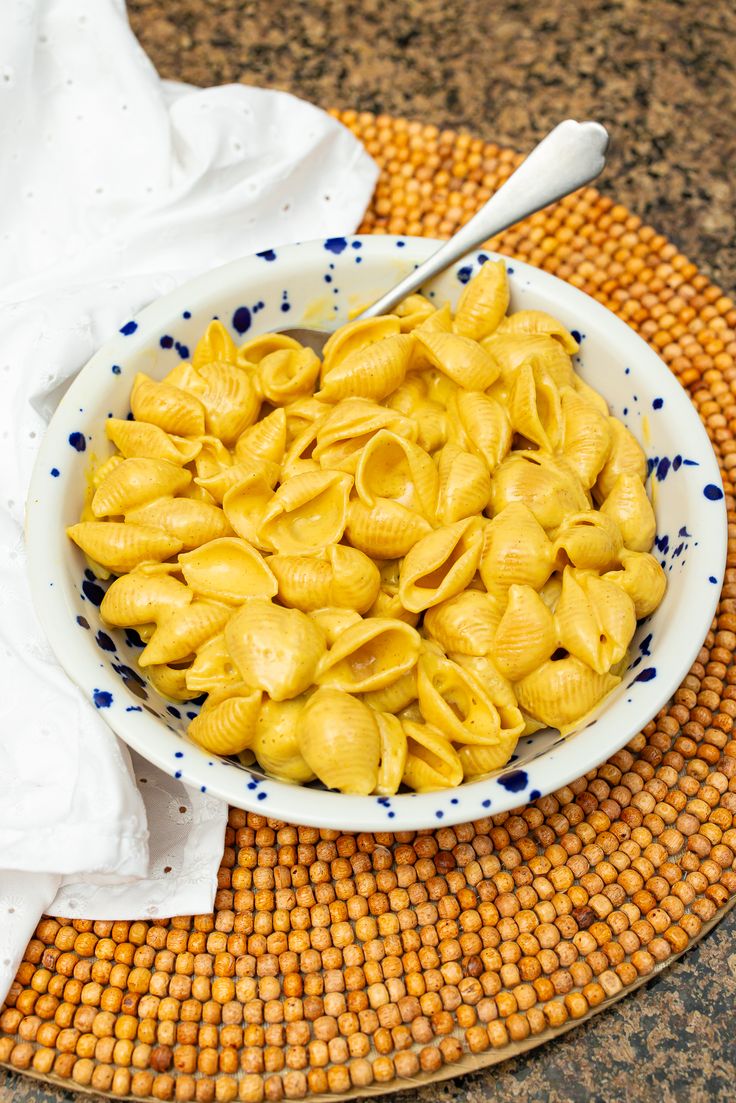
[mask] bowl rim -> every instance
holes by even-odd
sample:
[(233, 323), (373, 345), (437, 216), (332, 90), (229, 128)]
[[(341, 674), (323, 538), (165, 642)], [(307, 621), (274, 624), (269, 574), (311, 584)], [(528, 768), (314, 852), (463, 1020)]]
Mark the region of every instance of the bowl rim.
[[(727, 523), (724, 499), (720, 508), (709, 509), (708, 538), (713, 560), (718, 563), (717, 581), (697, 604), (695, 619), (688, 622), (690, 644), (668, 656), (664, 677), (643, 687), (642, 705), (600, 752), (598, 737), (583, 741), (561, 740), (532, 761), (516, 767), (511, 764), (489, 778), (434, 792), (360, 797), (264, 779), (223, 762), (167, 728), (162, 721), (144, 711), (126, 714), (123, 708), (107, 708), (99, 714), (126, 744), (170, 775), (239, 807), (278, 819), (310, 826), (355, 830), (416, 830), (464, 822), (508, 811), (557, 790), (598, 767), (642, 729), (680, 686), (710, 627), (718, 602), (726, 563)], [(54, 543), (52, 519), (62, 508), (51, 509), (48, 474), (59, 428), (85, 397), (86, 388), (101, 366), (121, 362), (149, 344), (153, 333), (201, 299), (212, 295), (214, 285), (230, 288), (258, 277), (257, 253), (200, 274), (137, 312), (134, 340), (117, 332), (88, 360), (62, 398), (46, 430), (33, 469), (26, 504), (27, 568), (35, 611), (60, 665), (86, 696), (101, 678), (99, 656), (88, 634), (86, 650), (69, 635), (74, 616), (63, 586), (67, 577), (58, 565), (60, 586), (48, 583)], [(451, 272), (491, 257), (505, 260), (513, 280), (522, 281), (549, 301), (551, 314), (560, 298), (566, 313), (576, 309), (588, 325), (610, 334), (619, 354), (645, 373), (654, 373), (672, 415), (685, 420), (690, 451), (697, 448), (703, 481), (723, 489), (717, 462), (706, 432), (686, 392), (650, 346), (620, 318), (578, 288), (524, 262), (489, 250), (473, 250), (447, 270)], [(434, 239), (384, 235), (351, 235), (346, 241), (362, 243), (363, 256), (394, 256), (399, 243), (406, 259), (419, 263), (443, 243)], [(278, 255), (307, 267), (324, 257), (324, 240), (279, 246)], [(597, 718), (606, 717), (605, 705)]]

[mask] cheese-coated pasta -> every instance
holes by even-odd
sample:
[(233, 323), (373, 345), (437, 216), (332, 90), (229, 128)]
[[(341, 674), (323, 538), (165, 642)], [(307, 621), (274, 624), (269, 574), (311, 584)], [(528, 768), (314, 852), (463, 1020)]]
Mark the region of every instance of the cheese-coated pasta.
[(194, 437), (203, 435), (205, 431), (205, 412), (204, 407), (197, 397), (169, 384), (155, 382), (143, 373), (137, 373), (131, 394), (131, 410), (136, 420), (153, 424), (168, 433), (185, 437)]
[(178, 465), (189, 464), (202, 448), (199, 442), (167, 433), (158, 426), (140, 421), (112, 418), (108, 418), (105, 423), (106, 434), (125, 459), (135, 457), (157, 460), (164, 460)]
[(252, 598), (244, 603), (239, 610), (226, 622), (225, 641), (234, 663), (246, 684), (264, 691), (273, 699), (279, 701), (298, 696), (313, 684), (319, 662), (325, 651), (324, 635), (316, 623), (301, 611), (283, 608), (264, 599)]
[(646, 552), (651, 549), (656, 531), (656, 522), (653, 509), (641, 479), (637, 475), (619, 474), (611, 490), (600, 507), (600, 513), (615, 522), (621, 532), (625, 546), (632, 551)]
[(428, 454), (419, 446), (387, 430), (379, 430), (363, 448), (355, 472), (355, 489), (359, 498), (369, 507), (373, 507), (379, 498), (395, 501), (430, 520), (435, 517), (439, 480), (437, 467)]
[(454, 787), (461, 783), (463, 775), (462, 767), (458, 753), (450, 740), (438, 729), (431, 725), (403, 719), (402, 725), (407, 738), (407, 753), (402, 781), (416, 791), (421, 792)]
[(487, 655), (491, 651), (501, 617), (499, 606), (483, 591), (468, 589), (426, 610), (424, 621), (425, 632), (440, 645), (445, 652), (456, 652), (472, 655)]
[(289, 556), (273, 555), (268, 561), (268, 566), (278, 581), (279, 598), (285, 604), (306, 612), (332, 606), (348, 608), (363, 614), (371, 607), (377, 598), (380, 586), (380, 574), (373, 561), (359, 550), (340, 544), (331, 544), (318, 556)]
[(553, 315), (535, 309), (511, 312), (505, 263), (488, 260), (463, 288), (455, 309), (412, 294), (390, 315), (351, 322), (332, 333), (321, 356), (284, 334), (260, 334), (238, 347), (226, 324), (213, 319), (188, 360), (179, 360), (160, 381), (138, 372), (131, 393), (132, 419), (108, 418), (105, 431), (114, 449), (88, 475), (79, 522), (67, 531), (100, 579), (114, 575), (99, 609), (104, 624), (137, 630), (144, 645), (138, 662), (155, 689), (170, 701), (205, 700), (188, 733), (210, 755), (230, 755), (283, 781), (388, 798), (402, 787), (423, 791), (452, 787), (504, 767), (519, 740), (550, 724), (565, 733), (580, 725), (620, 681), (637, 623), (660, 604), (667, 584), (663, 570), (650, 553), (656, 521), (647, 493), (645, 452), (573, 367), (576, 339)]
[(620, 555), (621, 570), (608, 572), (604, 578), (617, 584), (629, 595), (634, 603), (636, 619), (643, 619), (655, 610), (663, 599), (666, 587), (666, 577), (662, 568), (655, 558), (650, 554), (624, 550)]
[(303, 757), (300, 750), (299, 729), (301, 715), (308, 698), (304, 695), (284, 702), (264, 699), (259, 711), (254, 738), (251, 747), (260, 765), (277, 779), (297, 784), (312, 781), (316, 776)]
[(457, 385), (467, 389), (483, 391), (497, 379), (500, 371), (499, 365), (480, 345), (466, 337), (456, 334), (437, 331), (416, 331), (417, 344), (430, 364), (438, 369)]
[(195, 594), (221, 602), (239, 604), (251, 597), (273, 597), (277, 591), (277, 581), (268, 564), (247, 541), (233, 537), (210, 540), (194, 550), (179, 555), (179, 563), (186, 582)]
[(510, 314), (501, 321), (497, 328), (498, 334), (540, 334), (553, 337), (558, 340), (567, 354), (571, 356), (579, 351), (579, 345), (577, 341), (561, 323), (547, 312), (536, 310), (520, 310)]
[(557, 629), (552, 615), (536, 591), (529, 585), (512, 585), (509, 590), (507, 605), (496, 632), (490, 655), (499, 671), (512, 682), (519, 681), (549, 658), (557, 647)]
[(490, 476), (487, 465), (477, 455), (463, 450), (456, 443), (448, 442), (442, 449), (437, 459), (438, 483), (437, 508), (436, 512), (438, 520), (445, 525), (482, 512), (488, 504), (491, 488)]
[(358, 396), (378, 401), (388, 396), (402, 381), (409, 366), (415, 344), (413, 333), (387, 337), (361, 348), (348, 355), (337, 364), (327, 369), (327, 358), (323, 364), (322, 383), (318, 396), (323, 402), (334, 402), (349, 396)]
[(483, 546), (483, 525), (479, 518), (468, 518), (440, 528), (418, 541), (407, 553), (400, 571), (399, 596), (404, 607), (414, 612), (420, 612), (457, 594), (466, 588), (478, 568)]
[(68, 527), (67, 534), (90, 558), (114, 574), (123, 575), (145, 562), (160, 562), (176, 554), (182, 547), (181, 541), (161, 530), (150, 526), (128, 524), (120, 522), (87, 521)]
[(316, 553), (326, 545), (340, 540), (346, 526), (348, 497), (352, 484), (352, 477), (342, 473), (316, 470), (289, 479), (279, 487), (264, 512), (258, 531), (259, 540), (267, 547), (282, 554)]
[(374, 791), (377, 783), (381, 752), (381, 738), (375, 712), (351, 694), (335, 688), (320, 687), (309, 699), (301, 715), (299, 727), (299, 744), (302, 755), (312, 770), (328, 788), (337, 788), (344, 792), (365, 795)]
[(550, 660), (516, 684), (515, 688), (520, 705), (533, 717), (546, 725), (557, 728), (564, 734), (578, 721), (584, 718), (620, 681), (620, 677), (610, 673), (598, 674), (575, 656), (571, 655), (556, 661)]
[(223, 755), (236, 754), (248, 747), (254, 740), (262, 693), (254, 691), (244, 696), (232, 696), (213, 703), (210, 699), (204, 705), (200, 713), (190, 724), (189, 735), (209, 752)]
[(373, 558), (382, 559), (391, 559), (403, 556), (423, 537), (431, 532), (431, 525), (425, 518), (396, 501), (379, 498), (371, 507), (356, 498), (349, 501), (345, 533), (351, 544)]
[(155, 499), (178, 493), (186, 489), (191, 481), (191, 473), (168, 461), (139, 458), (130, 458), (115, 466), (97, 488), (92, 499), (91, 506), (94, 516), (99, 518), (107, 516), (122, 515), (133, 509)]
[(477, 341), (487, 336), (496, 330), (507, 311), (509, 303), (509, 289), (504, 260), (485, 261), (475, 277), (465, 285), (457, 304), (453, 327), (455, 332)]
[(349, 627), (339, 635), (332, 647), (321, 659), (315, 675), (316, 684), (329, 686), (355, 693), (360, 693), (384, 689), (410, 670), (417, 663), (421, 641), (418, 633), (409, 625), (397, 619), (367, 618)]

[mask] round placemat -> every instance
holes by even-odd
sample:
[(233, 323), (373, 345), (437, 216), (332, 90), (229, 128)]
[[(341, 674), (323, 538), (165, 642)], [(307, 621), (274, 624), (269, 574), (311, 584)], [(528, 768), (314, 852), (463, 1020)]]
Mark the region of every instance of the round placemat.
[[(573, 1027), (627, 994), (700, 938), (736, 899), (736, 742), (731, 738), (736, 708), (736, 531), (730, 523), (727, 574), (717, 615), (695, 663), (671, 702), (621, 752), (578, 781), (517, 811), (450, 828), (406, 833), (351, 834), (288, 825), (231, 809), (214, 913), (159, 921), (97, 922), (43, 917), (0, 1014), (0, 1063), (67, 1087), (110, 1095), (218, 1103), (340, 1098), (392, 1091), (495, 1063)], [(736, 463), (736, 308), (675, 246), (620, 206), (588, 187), (509, 230), (489, 245), (559, 275), (604, 303), (648, 340), (687, 389), (708, 431), (721, 465), (730, 520), (734, 522), (731, 471)], [(471, 137), (395, 118), (345, 111), (337, 114), (381, 165), (382, 175), (361, 231), (444, 236), (454, 233), (513, 171), (519, 155)]]

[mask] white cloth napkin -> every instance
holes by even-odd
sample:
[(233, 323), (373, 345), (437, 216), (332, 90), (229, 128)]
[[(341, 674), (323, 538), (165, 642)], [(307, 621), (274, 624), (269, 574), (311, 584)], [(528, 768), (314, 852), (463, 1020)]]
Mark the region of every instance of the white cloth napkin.
[(142, 306), (188, 277), (250, 252), (295, 240), (342, 234), (356, 229), (375, 184), (377, 168), (350, 133), (320, 110), (283, 93), (236, 86), (203, 89), (160, 81), (128, 27), (123, 0), (1, 0), (0, 22), (0, 1002), (43, 911), (70, 917), (109, 918), (157, 917), (208, 912), (213, 904), (226, 815), (222, 802), (181, 785), (126, 750), (59, 668), (35, 619), (25, 576), (22, 525), (27, 485), (35, 454), (47, 421), (72, 377), (101, 343)]

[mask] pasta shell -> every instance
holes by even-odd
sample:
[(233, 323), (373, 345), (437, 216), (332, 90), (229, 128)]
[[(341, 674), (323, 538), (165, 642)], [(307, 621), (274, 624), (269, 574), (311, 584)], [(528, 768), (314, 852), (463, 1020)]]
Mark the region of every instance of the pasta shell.
[(563, 573), (562, 591), (555, 613), (559, 642), (564, 648), (598, 673), (603, 674), (624, 657), (636, 627), (636, 620), (633, 601), (625, 591), (611, 582), (567, 568)]
[(478, 517), (459, 521), (430, 533), (414, 545), (405, 556), (400, 575), (399, 595), (403, 606), (413, 612), (420, 612), (453, 596), (466, 588), (478, 568), (483, 544), (483, 525)]
[(376, 789), (381, 751), (381, 739), (375, 713), (355, 697), (338, 689), (322, 687), (318, 689), (309, 699), (301, 715), (299, 740), (301, 753), (311, 769), (328, 788), (366, 796)]
[(496, 331), (501, 334), (543, 334), (557, 339), (567, 354), (571, 357), (579, 351), (579, 344), (569, 331), (556, 319), (551, 315), (541, 310), (521, 310), (513, 313), (502, 319)]
[(486, 593), (476, 590), (467, 590), (427, 610), (424, 619), (424, 630), (447, 652), (451, 651), (472, 655), (487, 655), (491, 650), (500, 618), (500, 612), (497, 606)]
[(205, 601), (194, 600), (189, 605), (175, 609), (158, 620), (154, 633), (139, 657), (139, 664), (143, 667), (155, 664), (170, 664), (187, 659), (207, 641), (219, 633), (232, 613), (230, 608)]
[(319, 551), (328, 544), (337, 542), (342, 538), (347, 518), (348, 499), (353, 479), (346, 474), (328, 471), (314, 471), (298, 475), (281, 484), (264, 512), (258, 532), (259, 538), (265, 545), (282, 554), (309, 554)]
[(321, 422), (334, 408), (329, 404), (320, 402), (317, 398), (312, 396), (296, 400), (284, 408), (287, 427), (287, 445), (290, 445), (301, 432), (314, 422)]
[(261, 767), (271, 775), (282, 781), (304, 784), (314, 779), (315, 775), (304, 759), (300, 751), (299, 732), (301, 715), (307, 698), (303, 695), (292, 700), (277, 702), (266, 698), (262, 703), (257, 722), (255, 736), (251, 745)]
[(99, 485), (92, 499), (92, 511), (96, 517), (124, 514), (133, 509), (157, 498), (178, 493), (185, 489), (191, 481), (191, 474), (180, 467), (163, 460), (130, 458), (115, 466)]
[(585, 401), (572, 389), (564, 388), (561, 395), (561, 407), (563, 427), (563, 452), (568, 463), (577, 474), (583, 486), (588, 489), (593, 486), (611, 451), (612, 437), (608, 419), (589, 403)]
[(232, 465), (232, 458), (230, 452), (217, 437), (206, 435), (199, 438), (200, 449), (194, 461), (194, 466), (200, 483), (213, 478), (229, 470)]
[(352, 474), (355, 470), (362, 449), (380, 430), (387, 429), (410, 441), (417, 440), (417, 427), (414, 421), (367, 399), (347, 398), (338, 404), (320, 425), (317, 432), (317, 443), (312, 454), (322, 467), (344, 470)]
[(304, 474), (310, 471), (319, 471), (319, 464), (313, 458), (313, 452), (317, 442), (318, 423), (311, 423), (290, 443), (282, 463), (281, 477), (282, 483), (298, 475)]
[(167, 385), (175, 387), (187, 392), (194, 394), (200, 389), (202, 385), (197, 371), (189, 361), (181, 361), (164, 376), (161, 382)]
[(519, 366), (511, 382), (508, 397), (508, 410), (513, 430), (544, 450), (553, 451), (559, 443), (561, 435), (562, 412), (558, 389), (547, 374), (543, 372), (533, 357)]
[(474, 277), (465, 285), (457, 303), (453, 328), (455, 332), (477, 341), (489, 335), (496, 329), (506, 313), (509, 303), (509, 291), (507, 275), (504, 260), (485, 262)]
[(383, 588), (379, 592), (374, 602), (368, 611), (367, 616), (372, 617), (390, 618), (401, 620), (415, 628), (419, 620), (419, 614), (405, 609), (401, 602), (397, 592), (392, 592)]
[(506, 736), (494, 745), (467, 745), (457, 748), (465, 780), (476, 780), (506, 765), (511, 757), (518, 741), (518, 736)]
[(436, 517), (445, 525), (482, 512), (490, 500), (491, 484), (489, 471), (485, 462), (472, 453), (464, 451), (456, 444), (447, 443), (439, 454), (438, 467), (439, 484)]
[(170, 699), (178, 701), (188, 701), (198, 695), (188, 688), (186, 682), (187, 667), (179, 666), (162, 665), (149, 666), (146, 671), (146, 676), (157, 692)]
[(432, 332), (437, 331), (448, 332), (452, 332), (452, 314), (449, 302), (445, 302), (442, 307), (435, 310), (422, 321), (417, 328), (422, 332)]
[(261, 702), (261, 692), (253, 691), (244, 696), (229, 697), (214, 703), (210, 701), (205, 702), (198, 716), (191, 721), (188, 730), (190, 738), (211, 753), (222, 755), (230, 755), (239, 753), (252, 744), (255, 737), (257, 721)]
[(247, 369), (258, 365), (267, 356), (274, 352), (284, 350), (298, 350), (302, 347), (297, 340), (281, 333), (268, 333), (256, 336), (243, 344), (237, 351), (237, 363)]
[(204, 407), (207, 433), (217, 437), (227, 446), (232, 445), (245, 429), (256, 421), (260, 410), (261, 398), (247, 372), (230, 364), (219, 362), (204, 365), (198, 372), (204, 386), (197, 393)]
[[(279, 465), (270, 461), (253, 457), (251, 462), (238, 463), (226, 468), (207, 478), (196, 478), (195, 483), (210, 495), (213, 500), (222, 504), (228, 491), (237, 488), (249, 488), (255, 483), (267, 487), (270, 492), (276, 484), (280, 474)], [(271, 493), (266, 500), (270, 500)]]
[(347, 358), (355, 353), (367, 348), (371, 345), (400, 333), (400, 320), (394, 315), (387, 315), (369, 319), (357, 320), (342, 326), (332, 334), (325, 344), (323, 350), (323, 378)]
[(181, 541), (161, 530), (152, 527), (115, 522), (92, 521), (75, 524), (67, 529), (67, 535), (93, 560), (115, 574), (124, 574), (143, 563), (160, 561), (169, 558), (182, 549)]
[(337, 640), (348, 628), (360, 623), (362, 618), (355, 610), (329, 606), (314, 611), (309, 614), (324, 634), (327, 647), (332, 647)]
[(375, 790), (377, 794), (389, 796), (397, 792), (403, 778), (407, 755), (407, 739), (400, 720), (396, 716), (386, 712), (377, 712), (376, 717), (380, 739), (380, 760)]
[(424, 450), (399, 436), (386, 430), (379, 430), (363, 448), (355, 473), (355, 487), (359, 498), (369, 507), (373, 507), (379, 498), (395, 501), (429, 519), (434, 518), (437, 499), (439, 477), (434, 463)]
[(358, 349), (346, 357), (336, 366), (326, 369), (327, 359), (323, 365), (322, 384), (317, 396), (323, 401), (332, 402), (351, 396), (358, 396), (378, 401), (388, 396), (402, 381), (408, 368), (416, 340), (413, 334), (398, 334)]
[(380, 585), (380, 576), (377, 568), (370, 558), (358, 550), (334, 543), (326, 549), (324, 559), (301, 556), (271, 556), (269, 566), (278, 581), (280, 599), (287, 605), (307, 611), (333, 606), (353, 609), (362, 614), (368, 610), (376, 599)]
[(228, 622), (225, 631), (226, 645), (245, 683), (264, 690), (275, 701), (299, 696), (313, 683), (318, 664), (325, 651), (324, 636), (317, 624), (302, 612), (281, 607), (260, 598), (252, 598), (243, 605)]
[(481, 686), (494, 705), (499, 715), (501, 739), (516, 739), (523, 733), (525, 722), (517, 703), (512, 685), (499, 671), (488, 656), (469, 656), (452, 652), (447, 657), (469, 672)]
[(551, 656), (557, 646), (557, 633), (553, 617), (545, 604), (533, 588), (523, 585), (512, 585), (509, 590), (508, 603), (497, 630), (491, 654), (493, 660), (500, 673), (513, 682), (520, 680)]
[(407, 738), (407, 754), (403, 778), (404, 783), (417, 792), (424, 792), (456, 787), (462, 780), (462, 767), (457, 752), (441, 732), (429, 725), (403, 720), (402, 725)]
[(408, 417), (413, 415), (416, 408), (429, 399), (425, 372), (410, 374), (385, 401), (385, 407), (395, 410)]
[(574, 376), (571, 358), (555, 338), (541, 334), (522, 335), (498, 331), (482, 341), (483, 348), (493, 356), (501, 367), (502, 377), (506, 383), (510, 383), (517, 368), (530, 357), (535, 357), (541, 370), (547, 373), (557, 387), (572, 386)]
[(595, 499), (602, 502), (610, 495), (619, 476), (624, 474), (634, 476), (644, 483), (647, 476), (647, 467), (645, 454), (636, 440), (620, 421), (611, 417), (608, 423), (611, 434), (611, 447), (608, 459), (599, 473), (594, 490)]
[(460, 389), (457, 383), (439, 369), (429, 367), (422, 370), (422, 376), (428, 400), (437, 404), (443, 408), (449, 406)]
[(193, 595), (186, 585), (167, 574), (155, 573), (145, 566), (122, 575), (111, 583), (101, 603), (100, 614), (106, 624), (119, 627), (130, 627), (155, 622), (176, 608), (182, 608), (191, 603)]
[(169, 434), (156, 425), (124, 419), (108, 418), (105, 423), (106, 434), (119, 450), (125, 458), (138, 457), (147, 459), (162, 460), (175, 464), (181, 465), (190, 463), (200, 451), (201, 445), (196, 441)]
[(365, 703), (378, 712), (397, 713), (404, 709), (417, 699), (417, 673), (416, 666), (382, 689), (363, 693), (362, 698)]
[(653, 509), (641, 479), (636, 475), (620, 474), (600, 507), (600, 513), (613, 521), (618, 527), (622, 535), (624, 544), (630, 550), (644, 552), (651, 550), (656, 532), (656, 522)]
[(225, 537), (220, 539), (213, 539), (195, 550), (179, 556), (179, 562), (187, 583), (196, 594), (218, 601), (238, 604), (252, 597), (272, 597), (277, 593), (278, 584), (269, 566), (255, 549), (244, 540), (233, 537)]
[(559, 569), (569, 564), (578, 568), (602, 571), (611, 570), (617, 566), (623, 543), (621, 532), (617, 524), (601, 512), (589, 510), (581, 513), (570, 515), (556, 535), (554, 546), (555, 562)]
[(419, 348), (431, 364), (442, 372), (461, 388), (477, 391), (483, 391), (499, 377), (500, 368), (492, 356), (473, 340), (455, 333), (445, 333), (441, 331), (422, 331), (416, 330), (415, 337)]
[(154, 424), (166, 432), (186, 437), (198, 437), (205, 433), (205, 412), (202, 404), (197, 397), (169, 384), (155, 382), (143, 373), (138, 373), (135, 378), (130, 400), (132, 412), (136, 421)]
[(321, 362), (312, 349), (304, 347), (297, 350), (283, 350), (272, 352), (261, 360), (258, 369), (258, 377), (263, 395), (273, 405), (282, 406), (300, 397), (311, 395), (315, 383), (320, 373)]
[(315, 678), (316, 683), (355, 693), (368, 692), (385, 688), (416, 665), (421, 641), (417, 632), (404, 622), (394, 619), (367, 618), (347, 628), (320, 661)]
[(620, 682), (620, 678), (609, 673), (597, 674), (572, 654), (557, 661), (549, 660), (515, 686), (520, 706), (533, 717), (548, 726), (559, 729), (563, 735), (567, 733), (592, 711)]
[[(88, 492), (90, 493), (102, 484), (112, 472), (124, 462), (124, 458), (122, 455), (115, 453), (99, 465), (95, 467), (88, 479)], [(95, 518), (89, 503), (85, 507), (89, 512), (89, 519)]]
[(542, 452), (519, 450), (508, 456), (493, 473), (492, 480), (491, 507), (495, 515), (514, 502), (524, 502), (545, 529), (556, 529), (568, 514), (581, 512), (590, 508), (590, 504), (577, 476), (563, 465), (559, 458), (554, 458)]
[(460, 392), (457, 397), (456, 407), (458, 419), (462, 430), (462, 446), (482, 459), (487, 464), (489, 471), (493, 472), (510, 450), (512, 439), (511, 424), (506, 410), (494, 399), (478, 392)]
[(666, 577), (662, 568), (655, 558), (649, 554), (624, 550), (621, 555), (621, 570), (609, 572), (603, 576), (604, 580), (610, 581), (621, 587), (629, 596), (634, 603), (636, 618), (639, 620), (653, 612), (662, 601), (666, 588)]
[(608, 418), (610, 414), (608, 404), (601, 394), (592, 388), (579, 376), (573, 372), (572, 383), (572, 387), (578, 395), (587, 405), (595, 408), (604, 418)]
[(238, 351), (230, 335), (221, 322), (216, 319), (209, 323), (207, 329), (196, 345), (192, 359), (192, 365), (196, 371), (214, 362), (219, 362), (232, 365), (236, 363)]
[(204, 693), (222, 695), (231, 693), (241, 681), (225, 643), (224, 633), (220, 632), (202, 645), (197, 652), (185, 675), (187, 689), (196, 695)]
[(126, 521), (161, 528), (182, 541), (182, 547), (185, 551), (225, 536), (232, 535), (232, 530), (222, 510), (214, 505), (188, 498), (163, 497), (126, 513)]
[(500, 735), (500, 722), (498, 712), (490, 699), (470, 672), (448, 659), (426, 651), (419, 658), (417, 680), (418, 697), (422, 714), (427, 722), (445, 735), (453, 743), (487, 744), (497, 742)]
[(436, 313), (436, 309), (430, 300), (420, 294), (411, 294), (399, 304), (396, 310), (396, 315), (399, 319), (401, 332), (410, 332)]
[(235, 459), (238, 464), (258, 466), (259, 462), (266, 461), (279, 465), (282, 463), (286, 449), (287, 431), (287, 420), (286, 411), (282, 408), (278, 408), (245, 430), (238, 439), (235, 446)]
[(272, 482), (269, 474), (252, 471), (226, 491), (222, 500), (223, 510), (232, 528), (240, 537), (256, 547), (264, 548), (258, 535), (262, 520), (266, 510), (273, 497)]
[(505, 604), (510, 586), (514, 584), (527, 585), (537, 589), (544, 585), (552, 571), (553, 561), (553, 549), (544, 531), (528, 507), (519, 501), (507, 507), (495, 516), (485, 530), (485, 541), (480, 564), (481, 578), (488, 592), (501, 607)]

